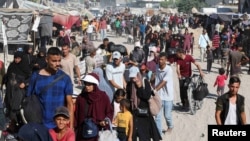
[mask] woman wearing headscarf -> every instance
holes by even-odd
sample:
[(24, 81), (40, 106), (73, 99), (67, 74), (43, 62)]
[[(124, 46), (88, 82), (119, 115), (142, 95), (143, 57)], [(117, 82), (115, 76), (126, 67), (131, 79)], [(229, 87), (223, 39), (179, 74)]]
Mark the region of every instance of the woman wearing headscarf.
[(82, 125), (85, 119), (88, 118), (92, 118), (94, 122), (97, 126), (100, 131), (103, 128), (107, 128), (108, 126), (106, 122), (105, 123), (105, 118), (113, 119), (113, 109), (110, 103), (109, 99), (107, 95), (104, 91), (101, 91), (98, 87), (100, 81), (98, 75), (94, 73), (89, 73), (83, 78), (84, 86), (85, 86), (82, 91), (81, 94), (77, 97), (76, 101), (75, 114), (75, 119), (76, 139), (78, 141), (97, 141), (98, 139), (98, 134), (96, 137), (88, 138), (84, 138), (82, 135), (82, 129), (83, 131)]
[(47, 66), (46, 57), (46, 48), (39, 48), (39, 51), (37, 55), (35, 57), (34, 55), (33, 71), (36, 71), (46, 67)]
[[(160, 134), (156, 126), (156, 124), (153, 117), (149, 111), (149, 105), (148, 101), (151, 96), (151, 92), (152, 90), (149, 81), (146, 79), (142, 79), (142, 76), (140, 75), (139, 68), (134, 66), (129, 69), (129, 71), (130, 83), (129, 81), (126, 88), (127, 92), (127, 98), (131, 100), (131, 105), (133, 117), (134, 125), (132, 141), (136, 141), (138, 136), (140, 141), (150, 141), (151, 139), (154, 141), (158, 141), (162, 139)], [(138, 112), (141, 111), (146, 111), (147, 109), (147, 112)]]
[(147, 58), (146, 67), (147, 65), (148, 70), (152, 71), (154, 73), (156, 70), (156, 66), (158, 63), (157, 49), (154, 45), (153, 47), (150, 47), (149, 51), (150, 51), (148, 56)]
[(95, 68), (93, 71), (94, 74), (95, 72), (98, 76), (100, 80), (100, 82), (98, 88), (102, 91), (106, 92), (106, 93), (109, 98), (110, 102), (113, 100), (113, 91), (111, 87), (107, 81), (104, 77), (104, 73), (102, 69), (100, 68)]
[(19, 116), (19, 112), (20, 106), (26, 91), (25, 88), (27, 87), (29, 80), (30, 73), (30, 69), (28, 65), (23, 65), (22, 60), (23, 62), (23, 52), (18, 51), (14, 53), (14, 60), (9, 66), (7, 70), (6, 79), (6, 95), (4, 100), (7, 110), (7, 116), (12, 122), (13, 123), (22, 123), (21, 120), (21, 118)]

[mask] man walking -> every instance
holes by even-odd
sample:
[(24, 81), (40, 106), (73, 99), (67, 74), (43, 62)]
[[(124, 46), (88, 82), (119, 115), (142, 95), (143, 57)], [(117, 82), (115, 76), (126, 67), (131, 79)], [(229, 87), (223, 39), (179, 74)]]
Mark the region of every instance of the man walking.
[(167, 132), (171, 132), (171, 131), (173, 128), (172, 112), (174, 95), (174, 88), (173, 71), (171, 67), (172, 66), (167, 65), (167, 58), (166, 53), (161, 52), (159, 56), (159, 66), (156, 70), (155, 87), (155, 91), (160, 95), (162, 102), (162, 107), (155, 119), (157, 127), (160, 133), (162, 133), (162, 115), (164, 111), (164, 117), (166, 121), (168, 127)]
[(246, 120), (245, 105), (245, 99), (242, 95), (238, 94), (238, 89), (239, 91), (241, 81), (240, 81), (239, 77), (234, 76), (230, 78), (228, 88), (229, 86), (229, 91), (226, 93), (222, 95), (217, 99), (216, 106), (215, 117), (217, 125), (244, 125), (246, 124)]
[(198, 43), (200, 50), (200, 56), (201, 62), (204, 62), (205, 52), (206, 54), (206, 48), (208, 44), (209, 46), (209, 38), (205, 29), (203, 29), (203, 31), (201, 35), (199, 37)]
[[(70, 77), (63, 72), (60, 68), (61, 68), (61, 51), (56, 47), (52, 47), (48, 49), (48, 50), (46, 58), (47, 63), (47, 67), (40, 70), (41, 71), (35, 72), (33, 73), (30, 80), (28, 89), (26, 95), (29, 96), (32, 94), (39, 94), (38, 96), (40, 100), (42, 106), (43, 112), (43, 126), (44, 124), (49, 129), (57, 127), (56, 126), (53, 119), (55, 109), (60, 106), (64, 106), (65, 105), (69, 109), (70, 117), (70, 127), (73, 128), (73, 101), (72, 103), (73, 86)], [(61, 79), (56, 82), (53, 86), (49, 87), (46, 91), (42, 91), (46, 86), (50, 85), (51, 82), (61, 76), (64, 75)], [(44, 93), (39, 93), (42, 92)]]
[(176, 54), (178, 59), (177, 60), (177, 73), (179, 81), (180, 93), (181, 102), (184, 109), (188, 107), (187, 89), (188, 87), (185, 85), (184, 85), (187, 80), (192, 76), (192, 63), (196, 66), (201, 76), (203, 76), (204, 75), (199, 64), (196, 62), (195, 61), (191, 55), (185, 54), (185, 51), (183, 49), (179, 48), (178, 50), (177, 48), (177, 52)]

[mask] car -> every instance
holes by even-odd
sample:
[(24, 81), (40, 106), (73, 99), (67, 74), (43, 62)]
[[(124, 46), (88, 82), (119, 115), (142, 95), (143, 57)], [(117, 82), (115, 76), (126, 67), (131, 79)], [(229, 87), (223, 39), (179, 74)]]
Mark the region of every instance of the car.
[(88, 10), (94, 15), (94, 16), (99, 18), (100, 16), (101, 18), (103, 14), (102, 13), (100, 9), (98, 8), (92, 8)]

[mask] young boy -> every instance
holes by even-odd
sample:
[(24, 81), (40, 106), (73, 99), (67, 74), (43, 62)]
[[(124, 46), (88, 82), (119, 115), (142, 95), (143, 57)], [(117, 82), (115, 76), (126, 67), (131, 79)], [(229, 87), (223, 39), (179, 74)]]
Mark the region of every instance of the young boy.
[(117, 115), (114, 120), (113, 123), (113, 124), (117, 126), (118, 137), (120, 141), (132, 141), (133, 125), (133, 119), (132, 115), (129, 110), (130, 108), (130, 101), (127, 99), (122, 99), (120, 102), (120, 109), (121, 111), (117, 113)]
[(67, 108), (63, 106), (59, 107), (58, 107), (55, 112), (54, 117), (53, 117), (56, 124), (56, 127), (52, 129), (49, 130), (49, 132), (53, 140), (54, 141), (75, 141), (75, 134), (73, 130), (68, 126), (70, 121), (69, 120), (70, 117), (69, 112)]
[(210, 46), (208, 44), (206, 52), (207, 56), (207, 73), (210, 73), (211, 71), (213, 59), (213, 51), (212, 51)]

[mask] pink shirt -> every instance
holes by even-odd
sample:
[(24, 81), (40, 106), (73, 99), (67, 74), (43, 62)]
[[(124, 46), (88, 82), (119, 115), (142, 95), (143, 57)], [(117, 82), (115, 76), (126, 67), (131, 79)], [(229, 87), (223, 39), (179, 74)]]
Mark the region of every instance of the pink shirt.
[(59, 133), (56, 133), (55, 129), (50, 129), (49, 132), (51, 136), (53, 141), (75, 141), (75, 135), (74, 131), (70, 128), (68, 128), (65, 134), (60, 140), (58, 139), (57, 138), (57, 134)]
[(101, 22), (100, 20), (100, 29), (106, 29), (107, 27), (107, 25), (106, 20), (102, 20)]
[(227, 80), (227, 76), (225, 75), (219, 75), (219, 77), (218, 75), (214, 84), (214, 86), (219, 85), (217, 86), (221, 87), (225, 86), (225, 80)]

